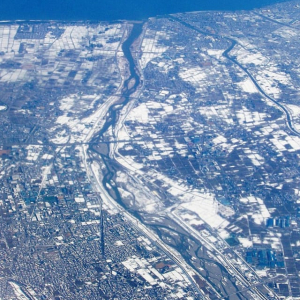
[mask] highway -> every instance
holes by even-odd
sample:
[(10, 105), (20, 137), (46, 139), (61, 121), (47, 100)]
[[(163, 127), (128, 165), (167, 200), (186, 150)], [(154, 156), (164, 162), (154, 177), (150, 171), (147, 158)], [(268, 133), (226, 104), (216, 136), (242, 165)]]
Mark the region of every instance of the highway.
[[(195, 290), (200, 295), (204, 298), (203, 294), (193, 279), (190, 274), (191, 268), (182, 258), (179, 253), (169, 247), (159, 239), (157, 235), (133, 216), (124, 208), (111, 197), (108, 187), (115, 188), (109, 183), (115, 174), (109, 168), (110, 160), (114, 158), (114, 151), (118, 148), (113, 145), (109, 146), (109, 156), (103, 162), (107, 169), (107, 173), (103, 176), (99, 162), (100, 157), (96, 157), (89, 149), (90, 145), (103, 142), (103, 136), (111, 126), (116, 136), (124, 120), (124, 116), (120, 118), (116, 112), (119, 111), (128, 104), (131, 99), (130, 96), (137, 91), (141, 84), (140, 75), (137, 73), (139, 69), (135, 67), (135, 62), (129, 49), (134, 40), (130, 35), (127, 40), (123, 44), (122, 49), (125, 56), (128, 60), (130, 68), (130, 76), (125, 80), (123, 80), (123, 86), (118, 87), (121, 92), (121, 98), (117, 99), (113, 96), (97, 110), (98, 119), (84, 141), (81, 145), (81, 151), (85, 167), (90, 180), (100, 194), (103, 202), (108, 206), (122, 213), (131, 225), (140, 231), (178, 265), (192, 284)], [(183, 221), (174, 211), (170, 211), (172, 217), (176, 223), (201, 243), (215, 255), (215, 259), (226, 268), (229, 273), (235, 276), (241, 287), (237, 294), (250, 289), (257, 299), (268, 300), (267, 296), (263, 295), (257, 287), (258, 283), (249, 282), (235, 264), (219, 249), (208, 239), (197, 232)], [(265, 97), (271, 101), (285, 114), (287, 125), (294, 134), (300, 135), (293, 125), (291, 116), (285, 107), (268, 95), (264, 91), (255, 80), (251, 73), (233, 58), (229, 54), (238, 42), (229, 38), (224, 38), (231, 42), (230, 47), (223, 52), (223, 56), (237, 65), (240, 69), (244, 71), (254, 84), (259, 92)], [(182, 24), (203, 34), (210, 35), (220, 38), (218, 35), (203, 32), (191, 25), (176, 19)], [(247, 263), (243, 261), (254, 276), (261, 286), (260, 278), (255, 272)], [(223, 298), (216, 292), (221, 300)], [(266, 290), (271, 292), (265, 285)], [(130, 39), (130, 43), (126, 43)], [(117, 143), (121, 141), (113, 141)]]
[[(89, 146), (101, 143), (103, 136), (111, 126), (117, 134), (120, 127), (118, 125), (120, 121), (116, 111), (119, 111), (132, 100), (130, 96), (139, 88), (142, 83), (136, 70), (135, 63), (129, 48), (138, 35), (142, 33), (142, 28), (138, 28), (134, 33), (133, 38), (130, 34), (122, 46), (122, 49), (126, 58), (127, 58), (130, 66), (130, 77), (123, 81), (123, 85), (118, 88), (118, 95), (121, 90), (119, 99), (114, 95), (105, 103), (99, 107), (96, 113), (98, 118), (96, 122), (89, 132), (83, 143), (78, 144), (86, 171), (90, 182), (100, 194), (101, 198), (101, 210), (104, 204), (108, 207), (123, 214), (129, 224), (143, 234), (155, 245), (169, 257), (182, 271), (193, 287), (195, 292), (203, 299), (206, 299), (199, 287), (190, 274), (193, 269), (181, 258), (180, 254), (163, 243), (158, 236), (132, 215), (112, 198), (109, 192), (108, 186), (114, 188), (111, 184), (112, 172), (108, 166), (110, 157), (114, 158), (114, 143), (119, 143), (121, 141), (115, 141), (109, 146), (109, 157), (107, 157), (99, 156), (89, 150)], [(102, 170), (99, 163), (107, 166), (107, 171), (105, 175), (102, 174)], [(122, 123), (124, 119), (121, 118)], [(139, 24), (136, 26), (142, 26)]]

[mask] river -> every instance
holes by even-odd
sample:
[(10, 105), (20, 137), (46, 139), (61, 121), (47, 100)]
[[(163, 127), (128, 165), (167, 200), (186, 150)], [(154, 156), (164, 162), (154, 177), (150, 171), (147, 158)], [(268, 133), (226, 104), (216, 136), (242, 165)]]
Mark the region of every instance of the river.
[[(130, 48), (134, 41), (139, 37), (142, 32), (143, 28), (143, 23), (134, 23), (133, 27), (129, 36), (126, 40), (122, 45), (122, 50), (128, 62), (130, 74), (128, 78), (124, 81), (123, 86), (121, 90), (121, 95), (120, 100), (109, 107), (106, 117), (105, 122), (103, 126), (97, 135), (92, 139), (92, 144), (96, 144), (101, 142), (105, 142), (105, 135), (109, 128), (113, 127), (117, 124), (118, 120), (118, 112), (122, 110), (125, 105), (127, 105), (130, 100), (130, 96), (136, 91), (140, 84), (140, 77), (137, 70), (136, 64), (132, 55)], [(103, 178), (102, 182), (103, 186), (107, 191), (110, 196), (122, 206), (125, 208), (121, 197), (117, 187), (112, 181), (114, 179), (117, 166), (114, 160), (109, 157), (109, 149), (106, 154), (100, 153), (100, 156), (106, 167), (106, 171)], [(112, 147), (111, 143), (107, 143), (107, 147)]]
[[(98, 151), (97, 155), (105, 165), (103, 172), (102, 186), (111, 197), (128, 212), (132, 215), (157, 234), (162, 242), (177, 250), (182, 256), (187, 264), (204, 277), (216, 294), (225, 296), (232, 295), (232, 299), (242, 300), (243, 294), (239, 287), (231, 280), (231, 276), (225, 268), (217, 261), (213, 260), (207, 255), (207, 251), (205, 247), (199, 240), (194, 237), (178, 222), (171, 217), (165, 217), (159, 222), (146, 222), (145, 215), (141, 216), (139, 212), (129, 209), (123, 202), (116, 183), (116, 173), (121, 167), (109, 154), (109, 148), (104, 152)], [(118, 123), (119, 112), (128, 104), (131, 99), (131, 95), (137, 91), (141, 84), (140, 75), (134, 59), (130, 50), (132, 44), (142, 33), (143, 23), (135, 23), (131, 32), (128, 38), (122, 45), (122, 50), (128, 62), (129, 66), (130, 75), (124, 82), (121, 92), (120, 100), (110, 106), (106, 115), (105, 122), (102, 128), (97, 135), (93, 138), (92, 145), (99, 143), (108, 142), (106, 139), (106, 133)], [(218, 282), (214, 282), (209, 276), (213, 273), (218, 273), (220, 277), (226, 278), (226, 282), (218, 287)], [(199, 288), (190, 277), (190, 279), (200, 296)], [(112, 143), (106, 143), (107, 147), (113, 147)], [(91, 146), (91, 150), (97, 151)], [(197, 260), (191, 259), (197, 256)], [(174, 257), (170, 256), (171, 260)], [(186, 273), (189, 278), (190, 276)]]

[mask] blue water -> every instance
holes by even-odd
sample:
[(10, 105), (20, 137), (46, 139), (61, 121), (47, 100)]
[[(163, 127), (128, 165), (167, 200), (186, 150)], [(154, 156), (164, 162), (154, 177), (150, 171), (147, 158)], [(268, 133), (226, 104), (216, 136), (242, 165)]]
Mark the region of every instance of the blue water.
[(0, 0), (0, 20), (15, 20), (19, 19), (32, 20), (96, 20), (111, 21), (121, 19), (134, 20), (138, 20), (159, 15), (181, 12), (205, 10), (247, 10), (281, 2), (277, 0)]

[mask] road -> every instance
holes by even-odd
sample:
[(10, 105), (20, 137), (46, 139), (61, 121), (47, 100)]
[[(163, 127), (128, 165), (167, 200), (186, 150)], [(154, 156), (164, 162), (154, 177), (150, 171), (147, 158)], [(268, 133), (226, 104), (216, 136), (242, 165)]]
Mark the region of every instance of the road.
[[(123, 80), (123, 86), (119, 87), (118, 94), (120, 95), (117, 101), (114, 95), (104, 104), (97, 110), (98, 119), (88, 134), (83, 143), (79, 143), (81, 154), (88, 178), (100, 195), (102, 200), (101, 208), (104, 204), (110, 208), (121, 213), (131, 225), (144, 235), (163, 252), (180, 268), (192, 285), (195, 292), (203, 299), (205, 299), (201, 290), (190, 274), (192, 269), (175, 250), (169, 247), (162, 242), (157, 235), (143, 224), (116, 201), (110, 194), (110, 189), (116, 189), (115, 184), (111, 184), (111, 181), (114, 176), (113, 170), (110, 166), (110, 160), (112, 160), (114, 155), (114, 143), (118, 143), (121, 141), (108, 142), (109, 150), (110, 155), (98, 155), (89, 147), (103, 142), (103, 137), (110, 127), (117, 133), (119, 129), (118, 125), (119, 120), (119, 116), (117, 112), (127, 105), (133, 98), (131, 97), (143, 83), (140, 81), (140, 77), (130, 50), (131, 45), (142, 32), (142, 24), (134, 24), (132, 33), (122, 45), (123, 52), (129, 63), (130, 75), (126, 80)], [(106, 165), (106, 172), (103, 176), (100, 165)]]
[[(160, 240), (156, 234), (138, 220), (116, 201), (110, 194), (110, 189), (117, 189), (115, 184), (111, 184), (111, 180), (114, 178), (115, 174), (114, 168), (109, 166), (114, 157), (114, 151), (117, 147), (110, 145), (109, 150), (109, 155), (101, 155), (96, 157), (92, 151), (89, 151), (89, 146), (102, 142), (105, 134), (110, 128), (117, 134), (124, 117), (120, 118), (118, 112), (128, 104), (130, 105), (131, 95), (135, 93), (140, 88), (141, 82), (138, 72), (139, 68), (135, 68), (135, 61), (130, 51), (130, 46), (142, 31), (136, 24), (133, 29), (135, 34), (129, 36), (122, 46), (122, 50), (129, 63), (130, 75), (127, 79), (123, 81), (123, 86), (119, 88), (120, 96), (118, 100), (112, 97), (98, 109), (98, 120), (91, 130), (81, 146), (81, 150), (86, 170), (89, 178), (101, 196), (103, 202), (110, 207), (122, 213), (131, 225), (141, 232), (146, 236), (181, 268), (199, 295), (203, 295), (198, 286), (189, 273), (191, 269), (178, 253)], [(242, 288), (236, 292), (241, 293), (246, 290), (250, 290), (256, 295), (257, 299), (265, 300), (269, 299), (258, 290), (256, 284), (249, 282), (233, 262), (229, 259), (211, 242), (206, 238), (192, 229), (173, 212), (171, 212), (173, 219), (186, 231), (214, 253), (217, 261), (221, 263), (230, 274), (234, 274)], [(259, 92), (265, 97), (275, 103), (281, 111), (285, 114), (288, 127), (295, 134), (300, 135), (293, 125), (291, 117), (285, 107), (268, 95), (264, 91), (255, 80), (251, 73), (238, 62), (234, 58), (230, 57), (230, 52), (238, 42), (230, 38), (226, 38), (231, 43), (230, 47), (223, 52), (223, 56), (237, 65), (240, 69), (244, 71), (254, 84)], [(191, 25), (176, 19), (182, 24), (203, 34), (214, 36), (220, 38), (224, 38), (213, 34), (203, 32)], [(258, 283), (260, 279), (254, 271), (254, 270), (244, 262), (255, 276)], [(106, 172), (103, 176), (99, 163), (106, 166)], [(121, 141), (113, 141), (117, 143)], [(264, 288), (269, 291), (267, 287)]]
[(216, 34), (211, 33), (200, 30), (196, 27), (177, 18), (171, 15), (171, 19), (181, 23), (183, 25), (197, 32), (207, 36), (210, 36), (221, 39), (225, 39), (232, 44), (222, 53), (222, 56), (226, 58), (239, 67), (248, 77), (253, 83), (257, 89), (259, 93), (263, 95), (266, 98), (271, 101), (277, 106), (279, 110), (283, 112), (285, 116), (287, 126), (291, 132), (298, 136), (300, 136), (300, 132), (295, 128), (292, 117), (289, 112), (285, 107), (285, 106), (266, 93), (263, 89), (255, 79), (253, 75), (248, 71), (248, 69), (241, 64), (235, 59), (229, 55), (230, 53), (233, 49), (238, 43), (238, 41), (234, 40), (234, 39)]

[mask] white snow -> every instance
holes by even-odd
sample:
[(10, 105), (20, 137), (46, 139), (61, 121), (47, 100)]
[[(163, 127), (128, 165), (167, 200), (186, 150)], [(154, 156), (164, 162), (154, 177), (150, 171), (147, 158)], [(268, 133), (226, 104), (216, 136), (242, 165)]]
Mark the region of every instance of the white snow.
[(126, 117), (126, 120), (135, 121), (142, 123), (148, 123), (149, 118), (148, 117), (149, 111), (145, 103), (141, 103), (138, 107), (133, 108)]
[(244, 203), (249, 209), (249, 211), (248, 215), (251, 216), (254, 222), (259, 225), (264, 223), (266, 219), (270, 217), (270, 213), (265, 204), (263, 200), (257, 197), (251, 196), (248, 197), (240, 198), (240, 202)]
[(143, 40), (141, 47), (142, 53), (143, 53), (141, 57), (139, 62), (142, 69), (146, 67), (148, 63), (156, 58), (161, 56), (164, 52), (168, 50), (169, 47), (165, 46), (159, 44), (159, 40), (161, 36), (166, 34), (164, 32), (156, 31), (151, 30), (147, 29), (145, 34), (145, 38)]
[(75, 202), (80, 203), (84, 203), (85, 201), (86, 200), (82, 197), (75, 197), (74, 201), (75, 199)]
[(248, 93), (256, 93), (258, 92), (257, 89), (254, 84), (250, 78), (248, 78), (243, 81), (238, 83), (238, 84), (242, 89), (244, 91)]
[(177, 214), (181, 216), (181, 213), (188, 214), (188, 210), (192, 215), (196, 213), (199, 217), (199, 218), (211, 226), (211, 227), (216, 228), (220, 227), (225, 228), (228, 224), (228, 222), (218, 214), (218, 203), (211, 194), (206, 194), (194, 193), (190, 195), (186, 194), (180, 196), (181, 200), (185, 202), (177, 207)]
[(198, 67), (193, 67), (195, 68), (188, 68), (190, 69), (185, 68), (181, 68), (183, 69), (179, 72), (179, 76), (180, 76), (182, 80), (186, 81), (194, 85), (194, 86), (198, 86), (206, 77), (206, 73), (204, 72), (202, 68)]

